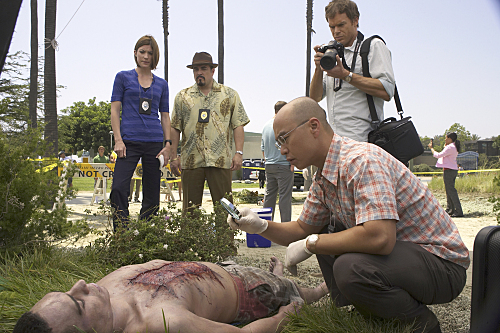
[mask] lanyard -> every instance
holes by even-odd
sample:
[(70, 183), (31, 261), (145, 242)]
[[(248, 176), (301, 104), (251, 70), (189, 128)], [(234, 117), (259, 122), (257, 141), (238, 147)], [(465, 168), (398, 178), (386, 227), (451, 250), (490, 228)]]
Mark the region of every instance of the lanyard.
[[(151, 90), (151, 101), (153, 98), (153, 88), (154, 90), (153, 85), (154, 78), (152, 78), (151, 84), (148, 90)], [(139, 95), (139, 99), (143, 98), (142, 97), (140, 93), (144, 91), (143, 89), (144, 89), (140, 84), (138, 79), (137, 83), (138, 81)], [(144, 93), (146, 93), (145, 91)]]

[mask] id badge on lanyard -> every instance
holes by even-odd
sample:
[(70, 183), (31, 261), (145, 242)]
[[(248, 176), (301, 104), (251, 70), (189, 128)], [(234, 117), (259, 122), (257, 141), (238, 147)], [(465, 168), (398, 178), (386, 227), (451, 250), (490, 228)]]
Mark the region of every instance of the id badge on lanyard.
[(140, 104), (139, 113), (142, 114), (150, 115), (151, 113), (151, 107), (152, 99), (146, 98), (140, 98)]
[[(139, 112), (140, 114), (151, 115), (152, 99), (153, 98), (147, 98), (141, 97), (141, 91), (144, 89), (139, 85), (139, 97), (140, 101), (139, 106)], [(153, 97), (153, 93), (152, 82), (150, 87), (151, 91), (151, 97)]]

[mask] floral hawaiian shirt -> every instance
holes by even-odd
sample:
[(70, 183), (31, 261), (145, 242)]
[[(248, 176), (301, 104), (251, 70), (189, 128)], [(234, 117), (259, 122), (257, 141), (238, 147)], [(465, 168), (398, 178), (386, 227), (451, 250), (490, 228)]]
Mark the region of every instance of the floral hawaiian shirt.
[(172, 114), (171, 127), (177, 129), (182, 133), (181, 148), (181, 164), (183, 169), (193, 169), (201, 167), (215, 167), (227, 169), (231, 167), (233, 152), (233, 130), (238, 127), (246, 125), (250, 121), (244, 109), (238, 93), (233, 89), (213, 81), (213, 86), (211, 92), (206, 96), (201, 92), (196, 84), (179, 92), (175, 98)]

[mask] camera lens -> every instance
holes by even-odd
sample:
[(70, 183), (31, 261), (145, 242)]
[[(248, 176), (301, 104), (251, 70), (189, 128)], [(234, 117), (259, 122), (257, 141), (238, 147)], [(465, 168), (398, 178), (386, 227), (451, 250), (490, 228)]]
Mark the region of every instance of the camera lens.
[(329, 70), (333, 68), (337, 65), (336, 58), (336, 56), (338, 53), (336, 49), (328, 49), (324, 54), (320, 61), (320, 64), (325, 70)]

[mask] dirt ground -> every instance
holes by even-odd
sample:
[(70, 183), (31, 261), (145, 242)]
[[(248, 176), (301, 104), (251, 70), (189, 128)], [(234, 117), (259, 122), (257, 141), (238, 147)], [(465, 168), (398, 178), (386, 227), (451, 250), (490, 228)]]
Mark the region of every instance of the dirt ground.
[[(470, 251), (472, 251), (475, 237), (480, 230), (485, 227), (497, 224), (495, 216), (491, 212), (491, 204), (487, 204), (487, 198), (474, 195), (462, 195), (461, 198), (465, 217), (453, 219), (458, 228), (462, 239)], [(94, 228), (104, 228), (108, 222), (106, 216), (100, 214), (99, 208), (98, 204), (90, 205), (90, 198), (87, 200), (79, 200), (78, 203), (68, 203), (68, 207), (72, 210), (72, 218), (78, 218), (87, 217)], [(240, 243), (238, 254), (244, 256), (256, 256), (262, 258), (268, 258), (273, 255), (283, 258), (286, 248), (275, 244), (269, 248), (250, 248)], [(292, 203), (292, 220), (296, 220), (300, 215), (303, 206), (302, 202)], [(141, 207), (141, 203), (130, 202), (129, 211), (132, 216), (136, 216), (139, 212)], [(203, 208), (208, 212), (213, 211), (212, 202), (210, 196), (204, 195)], [(302, 201), (306, 197), (307, 193), (293, 191), (293, 197)], [(263, 207), (256, 204), (238, 204), (239, 207), (245, 207), (256, 208)], [(435, 195), (443, 205), (445, 201), (443, 193)], [(280, 221), (280, 216), (278, 206), (274, 216), (274, 221)], [(168, 204), (164, 201), (165, 194), (161, 194), (161, 201), (160, 206), (163, 207)], [(91, 192), (80, 192), (79, 196), (91, 197)], [(258, 192), (263, 197), (264, 189), (251, 189)], [(246, 235), (244, 233), (236, 237), (242, 240), (245, 240)], [(94, 240), (90, 238), (82, 241), (81, 245)], [(182, 208), (182, 202), (176, 202), (177, 207)], [(175, 198), (178, 199), (178, 192), (174, 191)], [(311, 260), (312, 264), (316, 264), (315, 260)]]
[[(492, 204), (488, 203), (487, 198), (480, 195), (460, 195), (465, 217), (453, 219), (463, 240), (471, 253), (471, 260), (475, 236), (480, 230), (487, 226), (497, 225), (496, 219), (492, 212)], [(472, 263), (467, 272), (467, 283), (461, 294), (454, 300), (449, 303), (430, 306), (440, 321), (442, 332), (449, 333), (469, 333), (472, 274)], [(246, 234), (241, 234), (237, 237), (240, 241), (237, 255), (231, 259), (242, 265), (258, 267), (268, 269), (270, 256), (275, 256), (284, 262), (286, 247), (273, 243), (270, 247), (264, 248), (247, 247), (245, 240)], [(87, 217), (94, 228), (104, 228), (108, 222), (106, 216), (100, 215), (98, 209), (99, 205), (90, 205), (91, 192), (84, 192), (79, 194), (79, 200), (74, 200), (67, 205), (73, 212), (71, 218), (78, 218)], [(284, 275), (293, 280), (299, 285), (305, 287), (315, 287), (323, 281), (316, 259), (313, 256), (298, 265), (298, 276), (292, 276), (285, 270)], [(303, 206), (302, 202), (292, 204), (292, 220), (296, 220), (299, 216)], [(204, 197), (203, 208), (208, 212), (213, 211), (212, 202), (209, 195)], [(131, 203), (129, 209), (132, 216), (137, 215), (141, 207), (141, 203)], [(307, 195), (303, 192), (293, 192), (294, 198), (301, 200)], [(437, 193), (436, 197), (443, 206), (447, 200), (443, 194)], [(246, 206), (252, 208), (263, 207), (256, 204), (238, 204), (238, 206)], [(279, 209), (274, 216), (274, 221), (280, 221)], [(80, 246), (94, 240), (90, 238), (81, 241)], [(263, 189), (258, 189), (259, 195), (263, 196)], [(178, 193), (174, 190), (174, 196), (178, 200)], [(181, 202), (176, 202), (177, 207), (181, 208)], [(165, 195), (161, 194), (161, 199), (164, 200)], [(167, 204), (162, 201), (161, 207)]]

